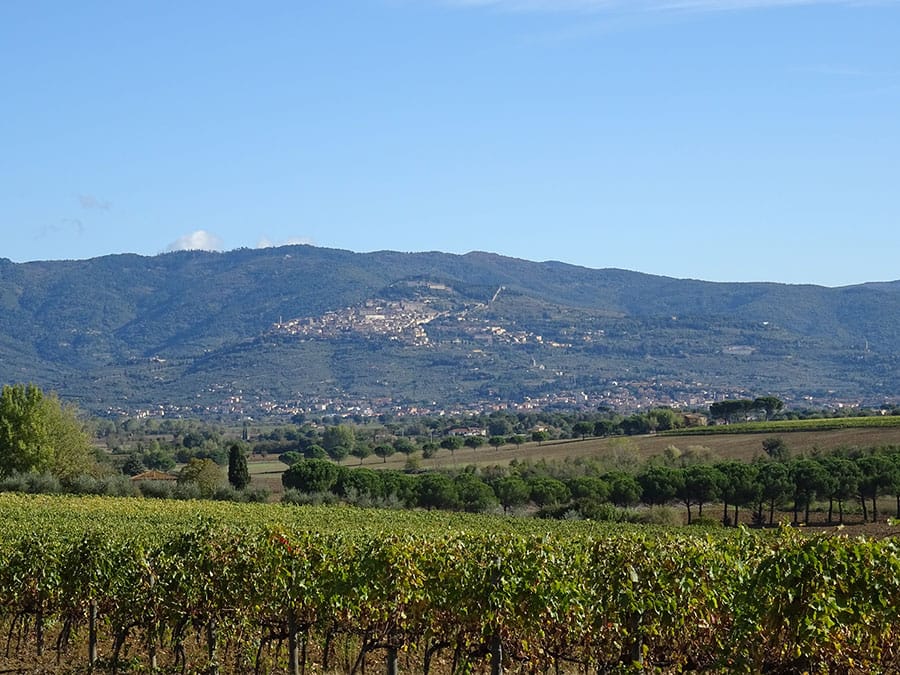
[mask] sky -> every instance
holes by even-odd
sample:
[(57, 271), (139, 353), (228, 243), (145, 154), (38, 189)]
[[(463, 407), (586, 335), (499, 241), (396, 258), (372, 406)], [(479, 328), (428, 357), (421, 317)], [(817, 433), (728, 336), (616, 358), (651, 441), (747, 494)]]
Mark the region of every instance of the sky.
[(0, 4), (0, 256), (16, 261), (80, 259), (127, 252), (149, 255), (189, 248), (217, 250), (299, 243), (358, 251), (487, 251), (535, 261), (555, 260), (592, 268), (621, 268), (681, 278), (841, 285), (900, 279), (900, 0), (308, 0), (241, 2), (7, 0)]

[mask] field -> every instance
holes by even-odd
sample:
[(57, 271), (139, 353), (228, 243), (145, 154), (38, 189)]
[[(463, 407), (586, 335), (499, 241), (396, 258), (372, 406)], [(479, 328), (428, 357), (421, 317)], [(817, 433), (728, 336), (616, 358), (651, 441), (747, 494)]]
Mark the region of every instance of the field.
[[(532, 462), (545, 461), (550, 463), (587, 458), (597, 462), (607, 469), (639, 470), (641, 463), (655, 456), (660, 456), (672, 445), (684, 453), (692, 453), (703, 461), (734, 460), (750, 461), (763, 455), (762, 441), (771, 437), (768, 433), (746, 433), (696, 436), (688, 435), (654, 435), (598, 438), (527, 443), (517, 446), (509, 444), (498, 449), (487, 446), (474, 450), (465, 446), (453, 452), (442, 450), (432, 459), (423, 459), (420, 453), (414, 453), (411, 460), (422, 470), (440, 469), (453, 470), (472, 465), (481, 467), (504, 466), (515, 460)], [(900, 444), (900, 427), (864, 427), (832, 430), (790, 431), (778, 435), (788, 446), (793, 456), (853, 447), (866, 448)], [(272, 457), (265, 458), (255, 457), (250, 463), (253, 487), (267, 487), (275, 501), (282, 495), (281, 475), (287, 467)], [(850, 499), (844, 506), (844, 523), (853, 533), (879, 537), (897, 535), (898, 527), (883, 519), (878, 523), (864, 522), (859, 502)], [(384, 460), (376, 457), (366, 458), (361, 464), (358, 459), (345, 460), (344, 465), (351, 468), (361, 466), (376, 469), (402, 470), (407, 462), (406, 456), (398, 453)], [(828, 520), (828, 501), (812, 503), (809, 526), (819, 529), (832, 529), (838, 526)], [(671, 513), (657, 515), (665, 522), (687, 522), (687, 511), (678, 504), (668, 507)], [(891, 496), (878, 499), (879, 512), (883, 515), (898, 513), (896, 500)], [(790, 521), (794, 515), (792, 511), (775, 509), (774, 522)], [(710, 505), (703, 513), (716, 519), (721, 516), (721, 505)], [(752, 511), (744, 508), (740, 513), (741, 522), (751, 525)]]
[(87, 672), (327, 673), (400, 672), (443, 673), (732, 672), (894, 672), (899, 666), (900, 549), (893, 539), (870, 541), (839, 537), (808, 537), (790, 529), (766, 533), (741, 530), (659, 529), (436, 513), (79, 497), (0, 495), (0, 620), (7, 638), (0, 670), (20, 672)]
[[(781, 437), (796, 456), (817, 450), (828, 451), (843, 447), (868, 447), (900, 444), (900, 427), (888, 427), (868, 427), (805, 431), (787, 431), (777, 434), (762, 432), (695, 436), (691, 435), (655, 435), (597, 438), (578, 440), (549, 441), (540, 444), (528, 442), (518, 447), (511, 444), (495, 449), (487, 445), (475, 450), (465, 446), (455, 451), (441, 450), (432, 459), (423, 459), (420, 453), (412, 454), (421, 469), (452, 469), (472, 465), (481, 466), (508, 465), (512, 460), (557, 462), (579, 458), (594, 458), (608, 463), (612, 466), (632, 466), (662, 453), (670, 445), (684, 451), (690, 448), (710, 459), (738, 459), (747, 461), (763, 454), (762, 441), (772, 435)], [(275, 494), (282, 492), (280, 476), (287, 467), (273, 457), (257, 458), (250, 462), (253, 485), (266, 487)], [(408, 458), (398, 453), (384, 460), (375, 456), (367, 458), (360, 464), (370, 468), (403, 469)], [(360, 466), (359, 460), (350, 458), (343, 462), (348, 467)]]

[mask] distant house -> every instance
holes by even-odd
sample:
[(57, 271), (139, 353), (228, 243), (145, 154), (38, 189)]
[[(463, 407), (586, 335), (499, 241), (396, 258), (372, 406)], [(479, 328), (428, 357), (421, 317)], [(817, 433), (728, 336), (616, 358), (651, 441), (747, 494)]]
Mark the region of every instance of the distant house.
[(147, 482), (172, 481), (177, 481), (177, 477), (168, 473), (156, 470), (148, 470), (131, 477), (132, 483)]
[(448, 436), (470, 437), (477, 436), (487, 436), (487, 432), (485, 429), (477, 427), (458, 427), (450, 429), (447, 433)]
[(685, 413), (683, 416), (684, 423), (686, 427), (699, 427), (708, 425), (708, 417), (705, 415), (697, 413)]

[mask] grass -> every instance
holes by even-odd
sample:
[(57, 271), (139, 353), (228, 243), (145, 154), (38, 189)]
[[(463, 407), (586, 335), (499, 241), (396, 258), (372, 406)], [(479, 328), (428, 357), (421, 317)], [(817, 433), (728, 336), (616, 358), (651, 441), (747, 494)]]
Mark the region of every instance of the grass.
[(791, 433), (799, 431), (828, 431), (863, 428), (887, 428), (900, 427), (900, 416), (876, 416), (874, 417), (856, 417), (769, 421), (765, 422), (751, 422), (711, 426), (695, 427), (663, 432), (659, 435), (670, 436), (701, 436), (752, 433)]
[(285, 464), (279, 460), (270, 458), (272, 456), (268, 456), (263, 459), (253, 459), (248, 462), (248, 466), (251, 476), (261, 475), (275, 473), (280, 474), (287, 468)]

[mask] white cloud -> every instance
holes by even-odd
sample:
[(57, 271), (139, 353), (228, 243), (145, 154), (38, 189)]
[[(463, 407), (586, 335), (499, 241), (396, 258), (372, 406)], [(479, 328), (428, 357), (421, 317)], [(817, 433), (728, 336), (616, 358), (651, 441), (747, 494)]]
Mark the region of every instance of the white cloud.
[(191, 250), (218, 251), (222, 249), (223, 242), (219, 236), (205, 230), (198, 230), (181, 237), (169, 245), (166, 250), (169, 252)]
[(262, 237), (257, 243), (257, 248), (268, 248), (292, 245), (313, 245), (314, 241), (308, 238), (302, 237), (293, 237), (283, 240), (274, 242), (266, 237)]

